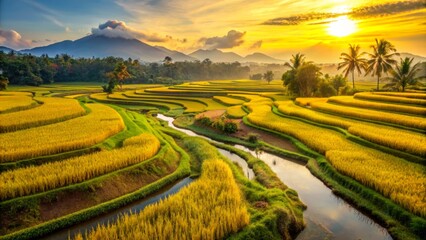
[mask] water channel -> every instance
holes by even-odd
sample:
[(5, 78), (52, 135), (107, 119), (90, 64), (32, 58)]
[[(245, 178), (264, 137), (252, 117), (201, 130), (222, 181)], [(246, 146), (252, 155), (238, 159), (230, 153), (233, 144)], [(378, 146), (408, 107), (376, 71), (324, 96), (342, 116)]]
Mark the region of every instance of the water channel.
[[(368, 240), (381, 239), (385, 240), (392, 239), (386, 229), (377, 224), (372, 220), (332, 193), (330, 189), (310, 173), (303, 163), (294, 161), (273, 155), (268, 153), (263, 152), (258, 155), (277, 175), (285, 184), (298, 192), (300, 198), (308, 207), (304, 214), (306, 227), (297, 238), (297, 240), (337, 239), (351, 240), (368, 239)], [(60, 230), (42, 238), (47, 240), (65, 239), (79, 232), (83, 233), (100, 224), (104, 224), (108, 222), (114, 222), (118, 216), (130, 212), (139, 212), (148, 205), (156, 202), (168, 196), (177, 192), (192, 181), (189, 177), (178, 182), (147, 198), (140, 200), (108, 213), (73, 226), (67, 229)], [(240, 166), (245, 174), (249, 179), (253, 179), (254, 173), (248, 166), (244, 159), (226, 150), (218, 149), (222, 154)], [(198, 136), (211, 141), (215, 141), (203, 136), (195, 133), (189, 130), (177, 128), (173, 124), (173, 118), (158, 114), (158, 118), (168, 122), (169, 126), (191, 136)], [(256, 156), (255, 152), (241, 145), (233, 145), (236, 147), (245, 151), (249, 152), (254, 156)]]

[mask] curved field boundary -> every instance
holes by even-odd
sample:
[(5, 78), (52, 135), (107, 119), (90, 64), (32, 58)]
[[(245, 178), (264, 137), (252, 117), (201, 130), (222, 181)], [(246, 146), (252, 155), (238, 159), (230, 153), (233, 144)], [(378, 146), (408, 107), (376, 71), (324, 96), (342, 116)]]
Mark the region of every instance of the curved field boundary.
[(63, 122), (27, 129), (15, 132), (0, 134), (0, 142), (2, 142), (2, 149), (0, 149), (0, 162), (7, 162), (20, 160), (28, 158), (59, 153), (88, 147), (92, 146), (121, 131), (125, 128), (124, 123), (120, 115), (110, 107), (99, 104), (89, 104), (88, 106), (92, 112), (87, 115)]
[(0, 93), (0, 114), (18, 111), (29, 109), (36, 107), (39, 105), (37, 102), (32, 99), (33, 94), (26, 92), (3, 92), (5, 93)]
[[(327, 159), (341, 172), (355, 179), (361, 183), (374, 189), (404, 207), (421, 216), (425, 216), (424, 208), (424, 204), (420, 199), (420, 192), (426, 191), (420, 182), (426, 181), (424, 173), (424, 166), (408, 162), (385, 153), (372, 149), (367, 149), (357, 144), (346, 139), (345, 136), (339, 133), (298, 121), (287, 118), (280, 117), (272, 113), (270, 107), (266, 105), (250, 107), (251, 113), (247, 116), (249, 121), (257, 125), (263, 126), (292, 135), (306, 142), (306, 144), (315, 150), (326, 155)], [(409, 171), (409, 176), (405, 173)]]
[[(325, 124), (346, 129), (344, 134), (360, 142), (353, 134), (375, 143), (374, 149), (378, 147), (376, 144), (384, 145), (387, 148), (380, 147), (381, 150), (406, 159), (417, 162), (425, 162), (422, 158), (426, 156), (426, 137), (421, 134), (390, 127), (378, 125), (331, 115), (314, 111), (294, 105), (292, 101), (287, 101), (283, 102), (275, 102), (275, 104), (278, 108), (279, 112), (285, 114), (286, 116), (294, 116), (301, 120), (309, 120), (309, 122), (313, 121), (315, 123)], [(412, 154), (417, 155), (418, 157), (411, 155)], [(276, 113), (276, 109), (272, 110)], [(339, 130), (335, 129), (337, 131), (343, 132)]]
[[(181, 160), (177, 169), (171, 174), (145, 186), (136, 191), (97, 205), (89, 208), (84, 209), (74, 213), (28, 228), (4, 236), (0, 236), (0, 239), (5, 240), (35, 239), (59, 229), (65, 228), (99, 215), (101, 214), (118, 208), (145, 197), (178, 180), (189, 175), (190, 171), (189, 163), (190, 159), (186, 153), (174, 143), (170, 145), (181, 154)], [(139, 164), (128, 168), (119, 170), (122, 171), (130, 170), (139, 166)], [(5, 207), (5, 203), (3, 201), (0, 205), (1, 208)], [(150, 160), (140, 163), (141, 164), (147, 164)], [(94, 179), (89, 181), (94, 181), (99, 179)], [(79, 186), (72, 185), (75, 187), (81, 187)]]
[(243, 110), (241, 105), (235, 105), (237, 106), (232, 106), (227, 108), (226, 111), (226, 115), (231, 118), (238, 119), (239, 119), (247, 115), (247, 113)]
[(391, 96), (377, 94), (373, 93), (364, 92), (360, 93), (355, 93), (354, 98), (362, 99), (367, 100), (383, 102), (397, 103), (404, 104), (418, 105), (422, 106), (426, 106), (426, 99), (419, 99), (403, 97)]
[(382, 103), (370, 101), (360, 100), (356, 99), (351, 96), (347, 97), (348, 96), (337, 96), (335, 97), (330, 97), (327, 102), (331, 103), (335, 103), (340, 105), (372, 109), (382, 111), (401, 113), (408, 114), (420, 115), (422, 116), (426, 115), (426, 107), (419, 107), (387, 103)]
[(28, 128), (40, 126), (63, 121), (74, 118), (82, 116), (86, 113), (85, 109), (80, 105), (78, 101), (72, 99), (56, 98), (47, 98), (40, 97), (35, 99), (43, 103), (40, 107), (34, 108), (28, 110), (10, 113), (0, 114), (0, 133), (7, 132), (15, 131)]
[(244, 116), (244, 120), (249, 126), (278, 135), (291, 140), (294, 145), (303, 153), (316, 159), (309, 160), (306, 156), (300, 159), (308, 162), (308, 167), (310, 171), (327, 185), (333, 189), (333, 193), (343, 198), (355, 206), (363, 212), (380, 222), (382, 226), (386, 227), (394, 238), (399, 239), (417, 239), (425, 234), (422, 226), (426, 226), (426, 220), (413, 214), (372, 189), (368, 188), (351, 178), (340, 173), (320, 154), (312, 150), (297, 139), (289, 135), (251, 123)]
[(127, 101), (128, 100), (144, 101), (151, 102), (149, 101), (171, 104), (176, 104), (180, 105), (185, 108), (185, 112), (189, 113), (194, 112), (199, 112), (204, 111), (207, 106), (206, 104), (200, 101), (196, 101), (188, 99), (168, 98), (170, 99), (165, 100), (161, 97), (160, 97), (156, 99), (145, 99), (133, 97), (128, 97), (124, 94), (121, 94), (115, 93), (113, 94), (109, 94), (108, 97), (110, 99), (123, 100)]
[(332, 113), (337, 115), (344, 116), (353, 117), (365, 120), (371, 120), (379, 122), (394, 124), (416, 129), (423, 131), (426, 131), (426, 118), (406, 115), (393, 113), (384, 112), (373, 110), (352, 107), (340, 106), (332, 104), (326, 103), (317, 102), (313, 102), (311, 105), (312, 109), (323, 111), (328, 113)]
[(396, 97), (414, 98), (419, 99), (426, 99), (426, 93), (421, 93), (403, 92), (374, 92), (375, 95), (382, 95)]
[(141, 162), (155, 155), (160, 147), (160, 143), (157, 138), (150, 134), (143, 134), (125, 140), (122, 148), (106, 151), (102, 151), (61, 161), (9, 171), (0, 174), (0, 199), (8, 199), (28, 195), (84, 181), (97, 176)]
[(227, 106), (240, 105), (244, 103), (245, 103), (245, 101), (240, 99), (230, 97), (222, 96), (215, 96), (214, 95), (213, 100), (218, 101), (218, 102)]
[(161, 102), (147, 101), (138, 101), (120, 100), (108, 99), (106, 94), (104, 93), (100, 93), (98, 94), (92, 94), (90, 95), (90, 99), (92, 99), (102, 103), (114, 104), (131, 105), (149, 106), (161, 108), (169, 110), (182, 109), (184, 107), (180, 105)]

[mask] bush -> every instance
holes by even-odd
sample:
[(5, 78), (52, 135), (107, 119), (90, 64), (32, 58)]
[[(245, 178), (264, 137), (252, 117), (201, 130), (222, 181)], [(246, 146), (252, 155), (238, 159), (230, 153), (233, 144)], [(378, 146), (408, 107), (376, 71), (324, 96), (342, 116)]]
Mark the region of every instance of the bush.
[(259, 136), (258, 135), (253, 133), (249, 133), (247, 139), (250, 143), (254, 143), (254, 144), (258, 143), (259, 139)]
[(234, 133), (238, 131), (238, 124), (236, 122), (230, 121), (226, 121), (224, 125), (224, 127), (223, 131), (226, 133), (230, 133), (230, 134)]
[(212, 122), (210, 118), (208, 117), (202, 116), (204, 117), (202, 117), (198, 119), (197, 120), (198, 123), (205, 126), (211, 126), (212, 124)]

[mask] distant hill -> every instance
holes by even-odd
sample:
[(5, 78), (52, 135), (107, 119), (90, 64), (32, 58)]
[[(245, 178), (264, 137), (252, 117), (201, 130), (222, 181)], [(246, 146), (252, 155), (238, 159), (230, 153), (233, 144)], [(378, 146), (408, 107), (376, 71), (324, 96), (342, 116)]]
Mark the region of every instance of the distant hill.
[(245, 62), (270, 63), (281, 63), (285, 61), (277, 59), (276, 59), (265, 54), (261, 53), (255, 53), (248, 55), (245, 57), (243, 57), (233, 52), (224, 52), (218, 49), (208, 50), (206, 50), (200, 49), (188, 55), (190, 56), (197, 59), (201, 61), (207, 58), (214, 62), (234, 62), (236, 61), (244, 63)]
[(207, 58), (214, 62), (233, 62), (237, 61), (241, 62), (243, 59), (243, 57), (235, 53), (231, 52), (223, 52), (217, 49), (210, 50), (206, 50), (200, 49), (188, 55), (190, 56), (197, 59), (201, 61)]
[(418, 62), (426, 62), (426, 57), (424, 57), (416, 55), (410, 53), (406, 53), (404, 52), (399, 54), (401, 55), (397, 58), (399, 59), (400, 58), (404, 59), (405, 57), (414, 58), (413, 63), (414, 64)]
[(87, 58), (94, 57), (105, 57), (112, 56), (126, 58), (140, 59), (143, 61), (152, 62), (161, 61), (172, 52), (173, 52), (172, 58), (176, 61), (191, 60), (191, 58), (180, 52), (157, 48), (142, 42), (136, 39), (114, 38), (103, 36), (90, 35), (74, 41), (68, 40), (52, 44), (47, 46), (19, 51), (23, 53), (30, 53), (39, 56), (43, 54), (47, 54), (50, 56), (66, 53), (74, 57), (83, 57)]
[(0, 46), (0, 51), (5, 52), (3, 53), (8, 53), (12, 51), (17, 51), (15, 50), (4, 46)]
[(185, 54), (178, 51), (168, 49), (164, 47), (160, 46), (153, 46), (158, 49), (159, 49), (167, 54), (167, 56), (171, 57), (173, 61), (195, 61), (196, 59), (190, 56), (186, 55)]
[(286, 61), (274, 58), (262, 53), (256, 52), (257, 53), (250, 54), (245, 57), (244, 56), (244, 61), (249, 62), (253, 62), (270, 63), (283, 63)]

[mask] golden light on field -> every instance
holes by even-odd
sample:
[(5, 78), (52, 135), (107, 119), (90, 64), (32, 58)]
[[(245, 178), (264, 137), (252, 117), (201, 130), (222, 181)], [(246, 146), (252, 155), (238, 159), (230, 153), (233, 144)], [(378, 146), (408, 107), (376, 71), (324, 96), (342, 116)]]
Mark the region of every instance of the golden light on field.
[(330, 35), (338, 37), (342, 37), (347, 36), (353, 33), (357, 30), (355, 22), (347, 17), (348, 16), (341, 16), (336, 19), (336, 20), (329, 23), (328, 28), (327, 30)]

